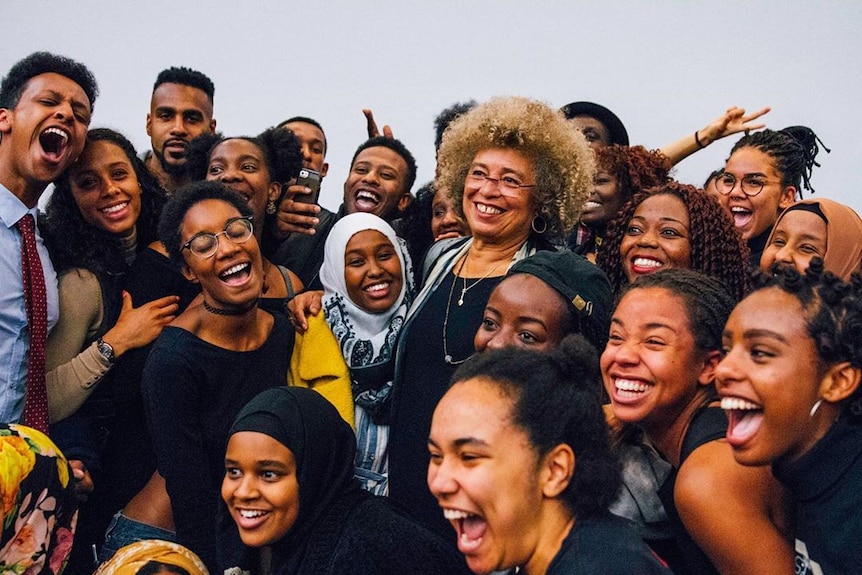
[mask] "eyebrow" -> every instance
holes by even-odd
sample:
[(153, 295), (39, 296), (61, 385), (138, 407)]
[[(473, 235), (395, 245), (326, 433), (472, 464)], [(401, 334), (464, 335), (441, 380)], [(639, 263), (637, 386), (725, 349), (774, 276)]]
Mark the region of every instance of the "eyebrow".
[[(746, 339), (767, 338), (776, 340), (787, 345), (788, 341), (782, 334), (767, 329), (757, 328), (755, 329), (750, 329), (743, 332), (743, 338)], [(723, 333), (723, 337), (728, 338), (732, 338), (733, 333), (729, 330), (725, 330)]]
[[(659, 322), (652, 322), (643, 326), (647, 329), (656, 329), (661, 328), (666, 329), (672, 332), (677, 333), (670, 325)], [(611, 324), (616, 324), (623, 327), (625, 326), (624, 322), (617, 317), (613, 317), (611, 320)]]
[[(453, 445), (456, 447), (462, 447), (466, 445), (475, 445), (488, 446), (488, 443), (483, 440), (473, 437), (468, 437), (464, 438), (459, 438), (453, 441)], [(438, 448), (440, 447), (437, 444), (430, 436), (427, 440), (428, 445)]]
[[(679, 224), (684, 227), (688, 227), (683, 221), (667, 216), (661, 216), (659, 219), (660, 222), (674, 222)], [(646, 217), (639, 215), (635, 215), (630, 218), (630, 222), (634, 220), (642, 221), (646, 221)]]
[[(263, 161), (259, 158), (251, 154), (243, 154), (239, 156), (237, 161), (240, 162), (251, 160), (257, 162)], [(220, 161), (224, 162), (227, 161), (227, 156), (223, 154), (213, 155), (210, 159), (210, 163), (216, 161)]]

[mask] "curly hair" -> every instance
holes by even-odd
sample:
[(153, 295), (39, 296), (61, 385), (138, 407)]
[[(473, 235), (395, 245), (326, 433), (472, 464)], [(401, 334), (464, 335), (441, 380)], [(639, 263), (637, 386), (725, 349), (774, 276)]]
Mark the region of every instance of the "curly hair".
[(211, 79), (204, 74), (196, 70), (186, 67), (171, 67), (159, 73), (153, 87), (154, 93), (161, 84), (170, 83), (184, 85), (201, 90), (206, 94), (211, 103), (214, 97), (214, 85)]
[(617, 192), (624, 201), (628, 200), (634, 192), (662, 185), (668, 182), (668, 178), (673, 165), (669, 159), (658, 150), (649, 150), (642, 146), (634, 146), (630, 147), (615, 145), (610, 145), (595, 150), (597, 170), (607, 172), (615, 178), (617, 183)]
[(435, 152), (439, 151), (440, 146), (442, 141), (443, 135), (450, 124), (456, 119), (477, 106), (479, 103), (472, 99), (465, 102), (457, 102), (444, 109), (436, 116), (434, 121), (435, 133)]
[(172, 262), (180, 268), (184, 264), (182, 235), (181, 230), (183, 221), (188, 211), (197, 204), (203, 201), (212, 199), (222, 201), (234, 207), (244, 218), (253, 216), (251, 209), (241, 195), (217, 181), (197, 181), (182, 186), (172, 195), (164, 208), (158, 227), (159, 237), (166, 249)]
[(635, 193), (629, 202), (624, 205), (615, 219), (609, 224), (605, 242), (597, 256), (597, 263), (605, 272), (616, 294), (628, 281), (624, 273), (621, 251), (621, 245), (630, 221), (640, 204), (650, 197), (663, 194), (670, 194), (680, 199), (686, 207), (689, 216), (690, 268), (719, 280), (736, 299), (741, 299), (749, 290), (748, 260), (750, 252), (729, 214), (721, 206), (716, 198), (693, 186), (671, 181), (663, 185)]
[(491, 382), (513, 401), (512, 422), (523, 430), (540, 458), (560, 444), (568, 444), (575, 453), (577, 464), (570, 483), (559, 496), (579, 519), (593, 517), (603, 513), (615, 498), (621, 485), (619, 465), (611, 450), (609, 430), (601, 407), (601, 378), (596, 350), (580, 334), (565, 337), (558, 349), (548, 353), (538, 352), (509, 347), (478, 354), (458, 368), (452, 378), (453, 386), (468, 379), (479, 378)]
[(417, 190), (415, 199), (407, 206), (398, 222), (398, 235), (406, 240), (412, 261), (420, 265), (427, 250), (434, 242), (434, 238), (431, 232), (432, 213), (434, 197), (436, 192), (432, 182), (427, 182)]
[[(44, 220), (40, 225), (53, 263), (58, 272), (73, 268), (83, 268), (98, 273), (118, 274), (124, 272), (128, 266), (125, 260), (123, 249), (115, 237), (85, 221), (72, 194), (71, 183), (71, 174), (76, 164), (62, 173), (54, 183), (55, 188), (46, 207)], [(141, 212), (135, 225), (138, 247), (143, 248), (158, 239), (157, 232), (158, 221), (167, 197), (156, 179), (139, 159), (133, 146), (123, 135), (111, 129), (99, 128), (88, 131), (85, 147), (102, 140), (120, 148), (131, 163), (141, 191)]]
[(80, 86), (87, 96), (92, 111), (94, 104), (99, 92), (96, 80), (91, 71), (84, 65), (69, 58), (42, 51), (30, 55), (14, 64), (0, 84), (0, 108), (14, 109), (31, 78), (46, 73), (56, 73), (70, 79)]
[(478, 106), (452, 122), (445, 133), (438, 154), (438, 166), (437, 187), (450, 190), (455, 209), (463, 216), (462, 204), (466, 177), (470, 166), (479, 151), (490, 148), (510, 148), (520, 151), (533, 160), (537, 184), (532, 190), (532, 201), (536, 214), (544, 218), (548, 225), (544, 235), (553, 238), (565, 237), (579, 217), (581, 209), (587, 198), (595, 169), (593, 155), (583, 135), (564, 119), (563, 115), (542, 102), (520, 97), (498, 97)]
[(831, 152), (810, 128), (803, 126), (791, 126), (778, 131), (767, 129), (746, 135), (736, 142), (730, 152), (731, 157), (737, 150), (747, 147), (756, 148), (771, 157), (775, 163), (775, 167), (781, 177), (781, 186), (794, 186), (801, 199), (803, 188), (815, 193), (810, 181), (814, 166), (821, 167), (816, 158), (821, 145), (827, 153)]

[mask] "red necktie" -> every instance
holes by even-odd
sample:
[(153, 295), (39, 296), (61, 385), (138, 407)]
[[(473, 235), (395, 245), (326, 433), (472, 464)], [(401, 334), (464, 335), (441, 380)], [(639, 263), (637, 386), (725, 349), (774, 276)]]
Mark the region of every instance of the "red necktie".
[(23, 424), (48, 434), (48, 407), (45, 377), (45, 347), (47, 335), (47, 298), (45, 281), (42, 265), (37, 249), (34, 218), (31, 214), (27, 214), (15, 224), (22, 235), (22, 270), (25, 302), (30, 336), (28, 378), (26, 389)]

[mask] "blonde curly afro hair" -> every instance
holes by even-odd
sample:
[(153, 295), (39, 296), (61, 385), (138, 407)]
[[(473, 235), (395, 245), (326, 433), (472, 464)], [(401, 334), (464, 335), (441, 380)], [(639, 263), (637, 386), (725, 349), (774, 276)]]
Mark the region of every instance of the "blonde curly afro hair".
[(595, 168), (593, 154), (581, 132), (568, 122), (560, 112), (539, 101), (521, 97), (497, 97), (473, 109), (452, 122), (444, 134), (438, 157), (437, 187), (451, 190), (454, 207), (463, 216), (463, 197), (466, 177), (470, 166), (479, 151), (489, 148), (510, 148), (520, 151), (532, 159), (536, 178), (536, 185), (532, 190), (532, 204), (536, 213), (547, 222), (547, 230), (542, 234), (552, 238), (566, 236), (579, 217), (582, 208), (587, 199)]

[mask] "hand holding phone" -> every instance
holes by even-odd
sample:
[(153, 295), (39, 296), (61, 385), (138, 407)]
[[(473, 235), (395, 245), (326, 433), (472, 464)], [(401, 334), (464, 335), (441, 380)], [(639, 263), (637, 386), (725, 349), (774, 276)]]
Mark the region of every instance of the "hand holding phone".
[(298, 194), (294, 197), (294, 201), (303, 203), (318, 204), (321, 182), (321, 174), (311, 169), (302, 168), (299, 172), (295, 185), (309, 188), (312, 192), (305, 194)]

